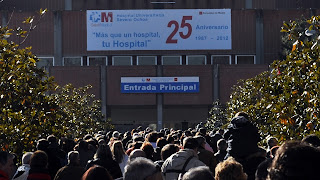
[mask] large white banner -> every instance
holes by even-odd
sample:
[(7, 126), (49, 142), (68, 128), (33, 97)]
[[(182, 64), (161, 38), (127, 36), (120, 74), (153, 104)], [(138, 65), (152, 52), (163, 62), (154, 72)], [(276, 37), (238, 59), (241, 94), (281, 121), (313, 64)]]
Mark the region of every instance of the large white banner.
[(87, 51), (119, 50), (204, 50), (220, 50), (231, 49), (231, 9), (186, 9), (176, 10), (170, 10), (87, 10)]

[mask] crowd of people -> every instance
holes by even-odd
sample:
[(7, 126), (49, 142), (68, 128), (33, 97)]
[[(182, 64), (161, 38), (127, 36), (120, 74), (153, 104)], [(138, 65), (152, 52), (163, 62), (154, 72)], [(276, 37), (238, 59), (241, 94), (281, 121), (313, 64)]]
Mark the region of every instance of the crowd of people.
[(239, 112), (232, 120), (228, 128), (210, 132), (200, 124), (194, 129), (190, 129), (184, 131), (165, 128), (157, 132), (149, 128), (138, 127), (130, 132), (121, 133), (117, 131), (101, 132), (85, 136), (81, 139), (59, 138), (52, 135), (37, 141), (37, 151), (23, 153), (21, 166), (17, 166), (17, 156), (5, 151), (0, 151), (0, 180), (122, 180), (208, 180), (212, 179), (221, 180), (265, 180), (304, 179), (308, 180), (320, 179), (316, 172), (320, 167), (320, 152), (318, 146), (320, 146), (320, 139), (315, 135), (310, 135), (299, 141), (287, 141), (279, 145), (276, 138), (268, 138), (268, 147), (263, 148), (258, 146), (261, 138), (257, 128), (251, 123), (247, 113)]

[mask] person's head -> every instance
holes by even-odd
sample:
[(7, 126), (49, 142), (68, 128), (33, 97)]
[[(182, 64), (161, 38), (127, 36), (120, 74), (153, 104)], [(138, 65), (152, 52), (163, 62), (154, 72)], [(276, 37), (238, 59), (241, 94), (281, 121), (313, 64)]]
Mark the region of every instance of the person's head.
[(112, 134), (112, 137), (115, 139), (119, 139), (120, 133), (118, 131), (114, 131)]
[(107, 160), (112, 159), (112, 154), (110, 149), (108, 145), (104, 146), (106, 145), (100, 145), (97, 150), (94, 156), (94, 159), (100, 159)]
[(149, 133), (146, 137), (147, 141), (150, 142), (156, 142), (158, 138), (158, 136), (157, 132), (153, 132)]
[(217, 141), (217, 149), (221, 151), (226, 151), (227, 149), (227, 145), (228, 147), (226, 140), (225, 139), (221, 139)]
[(168, 144), (164, 146), (161, 151), (161, 159), (164, 161), (173, 154), (179, 151), (179, 146), (174, 144)]
[(269, 170), (267, 179), (277, 180), (288, 179), (292, 180), (303, 179), (317, 179), (320, 177), (317, 173), (320, 168), (320, 151), (316, 148), (309, 145), (304, 144), (299, 141), (289, 141), (281, 145), (277, 151), (275, 157)]
[(186, 149), (190, 149), (197, 150), (199, 145), (196, 139), (191, 137), (187, 137), (183, 139), (183, 148)]
[(162, 174), (158, 169), (154, 163), (150, 160), (142, 157), (137, 157), (139, 158), (135, 158), (133, 161), (129, 161), (125, 167), (124, 172), (124, 179), (127, 180), (163, 180)]
[(201, 135), (206, 135), (206, 129), (202, 127), (202, 129), (201, 127), (198, 131), (199, 133), (200, 131)]
[(302, 142), (310, 145), (315, 147), (319, 147), (320, 145), (320, 140), (318, 136), (314, 134), (310, 134), (312, 135), (309, 135), (303, 138), (302, 141)]
[(276, 146), (278, 145), (278, 140), (276, 138), (272, 137), (268, 138), (268, 139), (267, 143), (269, 148), (273, 148), (271, 147)]
[(210, 170), (209, 167), (205, 166), (201, 166), (193, 168), (190, 169), (183, 175), (182, 180), (214, 180), (214, 176)]
[(249, 119), (249, 115), (245, 112), (238, 112), (235, 116), (235, 117), (242, 116), (246, 118), (248, 121)]
[(225, 134), (224, 133), (224, 130), (223, 129), (219, 129), (217, 132), (221, 135)]
[(88, 150), (88, 143), (84, 140), (80, 140), (78, 144), (79, 146), (79, 150), (86, 150), (84, 151)]
[(131, 161), (138, 157), (146, 157), (146, 153), (142, 150), (140, 149), (136, 149), (132, 151), (129, 157), (130, 162)]
[(10, 178), (14, 175), (15, 165), (13, 161), (14, 157), (15, 159), (14, 155), (9, 153), (5, 151), (0, 151), (0, 170), (6, 173), (9, 177)]
[(30, 164), (30, 160), (32, 155), (33, 155), (33, 152), (26, 152), (22, 157), (22, 163), (25, 164)]
[(174, 144), (174, 139), (172, 135), (168, 135), (167, 138), (167, 142), (170, 144)]
[(39, 150), (46, 151), (49, 145), (49, 144), (48, 140), (44, 139), (39, 139), (37, 142), (37, 147), (36, 145), (37, 150)]
[(244, 173), (242, 165), (233, 158), (231, 157), (228, 158), (228, 159), (218, 164), (215, 169), (215, 179), (218, 180), (245, 180), (247, 179), (247, 175), (248, 174)]
[(160, 149), (164, 147), (167, 143), (166, 139), (162, 137), (160, 138), (158, 138), (156, 144), (156, 146), (160, 148)]
[(42, 168), (40, 169), (44, 168), (47, 168), (48, 162), (48, 158), (47, 154), (44, 151), (38, 150), (36, 151), (35, 151), (31, 157), (30, 161), (30, 165), (31, 169), (36, 168), (34, 169)]
[(112, 146), (111, 149), (112, 154), (114, 159), (119, 163), (121, 163), (123, 159), (123, 157), (125, 153), (122, 142), (120, 141), (115, 141)]
[(113, 178), (112, 177), (108, 171), (108, 170), (103, 167), (98, 165), (93, 165), (95, 166), (90, 167), (83, 175), (81, 180), (113, 180)]
[(78, 153), (78, 151), (70, 151), (68, 154), (68, 164), (77, 165), (81, 164), (80, 163), (79, 151)]
[(194, 137), (197, 141), (199, 146), (199, 148), (204, 148), (206, 143), (206, 140), (203, 136), (199, 135)]
[(49, 143), (50, 144), (56, 144), (57, 142), (57, 138), (53, 135), (49, 135), (47, 138), (47, 140)]
[(138, 142), (142, 141), (143, 143), (144, 139), (140, 134), (134, 134), (132, 138), (133, 140), (133, 142)]
[(140, 149), (144, 151), (145, 153), (147, 158), (152, 160), (153, 158), (154, 153), (154, 149), (151, 143), (149, 142), (144, 142)]

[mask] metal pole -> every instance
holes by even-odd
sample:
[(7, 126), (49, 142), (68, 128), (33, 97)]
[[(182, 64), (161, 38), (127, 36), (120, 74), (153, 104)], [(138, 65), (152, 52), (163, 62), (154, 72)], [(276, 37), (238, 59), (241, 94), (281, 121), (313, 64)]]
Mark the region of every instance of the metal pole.
[[(160, 131), (163, 127), (163, 95), (162, 93), (158, 93), (156, 94), (157, 106), (157, 131)], [(157, 77), (161, 77), (163, 76), (162, 71), (162, 67), (161, 65), (157, 65)]]

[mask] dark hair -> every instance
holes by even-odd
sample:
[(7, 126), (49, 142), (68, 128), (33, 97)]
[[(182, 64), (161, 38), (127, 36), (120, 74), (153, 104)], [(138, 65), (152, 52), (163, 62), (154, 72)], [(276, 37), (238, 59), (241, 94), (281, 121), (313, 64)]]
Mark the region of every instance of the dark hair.
[(175, 140), (174, 139), (172, 136), (173, 135), (168, 135), (166, 140), (167, 140), (168, 143), (170, 143)]
[(217, 148), (219, 149), (223, 148), (221, 149), (227, 149), (227, 141), (224, 139), (219, 139), (217, 142)]
[(199, 131), (201, 134), (206, 135), (206, 129), (204, 128), (200, 128)]
[(195, 136), (194, 139), (196, 139), (198, 143), (199, 147), (198, 145), (199, 148), (203, 148), (202, 145), (202, 144), (206, 142), (206, 140), (203, 136), (199, 135), (197, 136)]
[(108, 160), (112, 159), (112, 153), (108, 145), (100, 145), (96, 152), (94, 156), (95, 159)]
[(57, 139), (54, 135), (50, 135), (47, 137), (47, 141), (51, 144), (53, 144), (57, 143)]
[(244, 117), (248, 120), (249, 120), (249, 115), (245, 112), (238, 112), (235, 116), (235, 117), (239, 116), (243, 116)]
[(31, 169), (34, 168), (46, 168), (48, 164), (48, 158), (47, 154), (44, 151), (38, 150), (36, 151), (35, 151), (31, 157), (30, 161), (30, 165)]
[(156, 146), (160, 148), (162, 148), (167, 144), (167, 140), (165, 138), (161, 137), (160, 139), (159, 137), (156, 143)]
[(320, 177), (317, 173), (320, 168), (320, 151), (316, 148), (305, 144), (298, 141), (289, 141), (291, 142), (286, 142), (282, 145), (278, 149), (269, 171), (268, 178), (274, 180), (291, 179), (295, 180), (296, 179), (317, 179)]
[(164, 159), (164, 161), (173, 154), (179, 151), (179, 146), (178, 146), (175, 144), (168, 144), (164, 146), (161, 151), (161, 157), (163, 161)]
[(149, 142), (144, 142), (140, 149), (144, 151), (146, 155), (146, 159), (147, 157), (148, 159), (153, 160), (154, 150), (154, 149), (151, 143)]
[(148, 134), (146, 139), (150, 142), (156, 142), (158, 138), (158, 136), (157, 132), (152, 132)]
[(47, 149), (49, 145), (49, 141), (45, 139), (39, 139), (37, 143), (37, 150), (43, 150), (43, 151), (47, 150)]
[(108, 170), (103, 167), (98, 165), (93, 165), (95, 166), (90, 167), (83, 175), (81, 180), (113, 180), (113, 178), (112, 177), (108, 171)]
[(304, 143), (306, 143), (312, 146), (316, 147), (320, 146), (320, 140), (318, 136), (314, 134), (310, 134), (312, 135), (309, 135), (303, 138), (302, 141)]
[(185, 139), (184, 137), (183, 144), (183, 148), (185, 149), (189, 148), (187, 149), (193, 149), (198, 148), (199, 145), (196, 139), (191, 137), (186, 137)]

